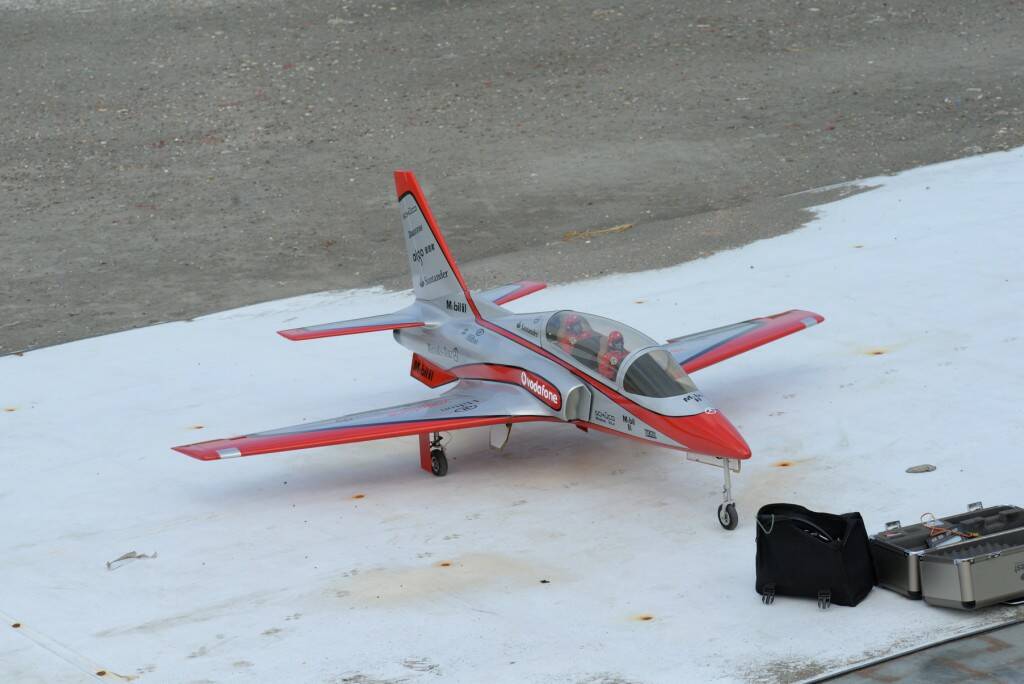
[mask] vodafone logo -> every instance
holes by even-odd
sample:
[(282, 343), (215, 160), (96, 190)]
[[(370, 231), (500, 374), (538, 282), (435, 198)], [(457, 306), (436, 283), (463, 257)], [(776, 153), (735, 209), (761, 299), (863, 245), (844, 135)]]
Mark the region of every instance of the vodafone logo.
[(549, 386), (546, 382), (526, 371), (521, 371), (519, 379), (521, 385), (530, 391), (554, 409), (559, 409), (561, 401), (559, 392), (555, 389)]

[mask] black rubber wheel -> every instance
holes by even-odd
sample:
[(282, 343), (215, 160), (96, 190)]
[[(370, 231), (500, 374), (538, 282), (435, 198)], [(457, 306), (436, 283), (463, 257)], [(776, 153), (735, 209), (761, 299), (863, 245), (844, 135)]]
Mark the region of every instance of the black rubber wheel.
[(738, 524), (738, 516), (734, 503), (724, 504), (723, 502), (718, 509), (718, 519), (723, 528), (727, 530), (732, 530), (736, 528)]
[(448, 470), (448, 463), (444, 451), (440, 449), (433, 449), (431, 452), (431, 471), (433, 475), (440, 477), (446, 475)]

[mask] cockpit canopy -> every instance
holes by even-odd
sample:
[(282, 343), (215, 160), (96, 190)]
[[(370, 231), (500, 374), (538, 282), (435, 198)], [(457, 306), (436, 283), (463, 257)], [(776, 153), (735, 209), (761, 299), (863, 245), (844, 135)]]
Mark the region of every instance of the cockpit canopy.
[(679, 396), (695, 391), (696, 387), (675, 360), (654, 340), (634, 329), (615, 321), (598, 316), (572, 311), (559, 311), (550, 316), (545, 329), (544, 346), (565, 359), (604, 379), (621, 385), (625, 392), (645, 397), (660, 398)]
[(646, 397), (661, 398), (680, 396), (696, 391), (696, 386), (671, 355), (663, 349), (652, 349), (634, 359), (627, 368), (623, 382), (623, 388), (626, 392)]

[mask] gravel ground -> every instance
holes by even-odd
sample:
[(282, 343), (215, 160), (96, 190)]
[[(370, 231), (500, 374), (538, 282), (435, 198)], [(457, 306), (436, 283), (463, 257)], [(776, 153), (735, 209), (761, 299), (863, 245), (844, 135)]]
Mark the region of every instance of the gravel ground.
[[(0, 354), (305, 292), (380, 283), (407, 287), (390, 171), (399, 167), (416, 169), (453, 248), (476, 286), (525, 277), (564, 281), (595, 273), (662, 266), (791, 229), (806, 220), (813, 195), (785, 197), (795, 191), (1024, 144), (1024, 2), (882, 2), (426, 2), (36, 2), (0, 1)], [(630, 223), (629, 231), (565, 242), (565, 233)]]

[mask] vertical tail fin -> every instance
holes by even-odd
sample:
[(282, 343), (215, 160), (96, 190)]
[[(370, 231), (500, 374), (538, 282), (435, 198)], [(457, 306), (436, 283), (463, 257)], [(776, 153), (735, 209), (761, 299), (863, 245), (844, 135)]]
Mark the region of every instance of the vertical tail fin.
[(456, 316), (475, 317), (479, 313), (453, 257), (438, 227), (414, 174), (410, 171), (398, 170), (394, 175), (414, 293), (417, 299), (428, 301)]

